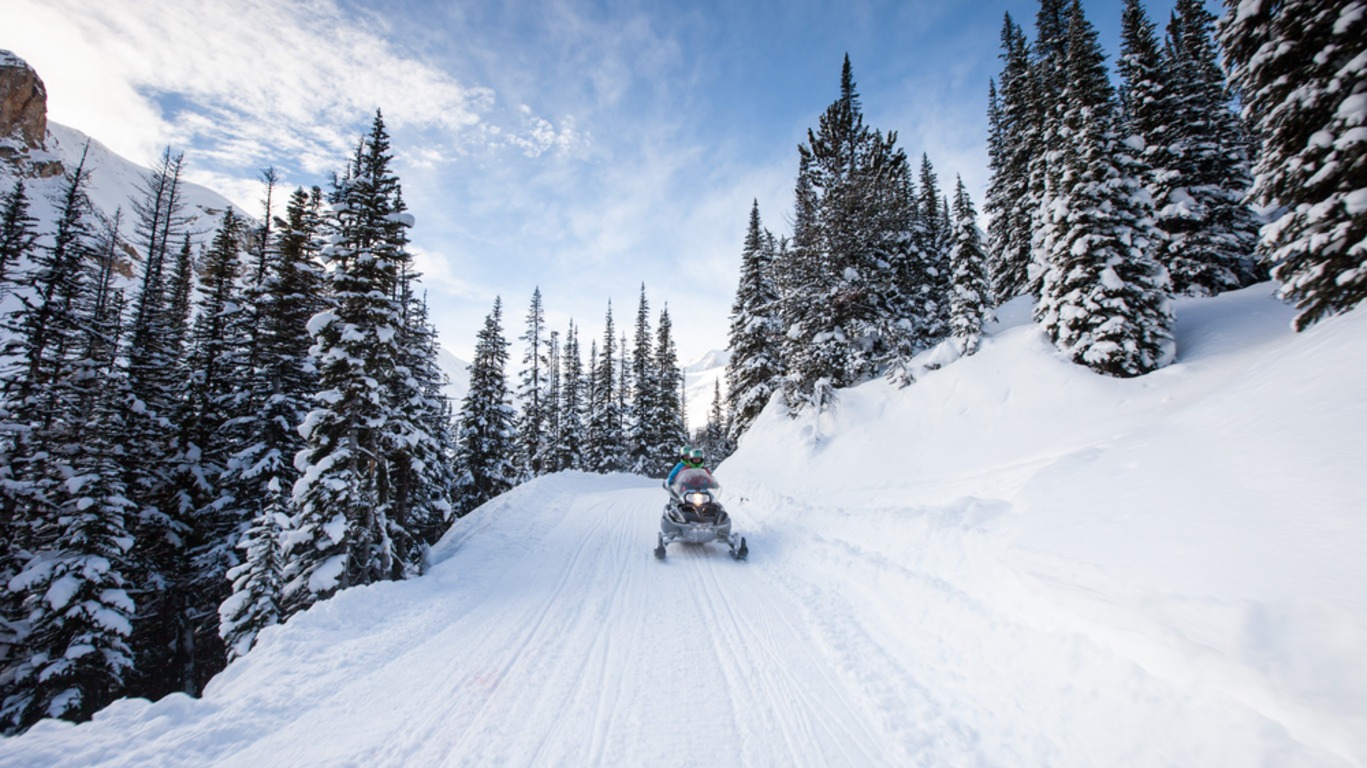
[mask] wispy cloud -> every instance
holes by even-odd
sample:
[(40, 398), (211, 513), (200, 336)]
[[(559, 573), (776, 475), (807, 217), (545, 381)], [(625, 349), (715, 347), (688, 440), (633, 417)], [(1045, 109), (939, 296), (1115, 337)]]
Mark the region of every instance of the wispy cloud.
[(394, 45), (375, 16), (348, 14), (332, 0), (223, 0), (194, 4), (168, 0), (16, 0), (18, 7), (6, 17), (22, 34), (29, 25), (59, 25), (66, 33), (41, 36), (61, 44), (19, 53), (34, 61), (48, 82), (55, 115), (82, 114), (81, 102), (99, 98), (92, 90), (111, 85), (130, 120), (126, 126), (77, 125), (137, 159), (168, 143), (195, 147), (199, 161), (250, 168), (289, 158), (290, 164), (311, 174), (335, 168), (355, 141), (355, 129), (381, 107), (392, 128), (437, 131), (454, 151), (493, 143), (512, 144), (522, 151), (542, 152), (572, 143), (577, 135), (572, 126), (558, 126), (527, 111), (512, 125), (491, 125), (488, 120), (496, 99), (491, 89), (457, 81), (451, 74)]

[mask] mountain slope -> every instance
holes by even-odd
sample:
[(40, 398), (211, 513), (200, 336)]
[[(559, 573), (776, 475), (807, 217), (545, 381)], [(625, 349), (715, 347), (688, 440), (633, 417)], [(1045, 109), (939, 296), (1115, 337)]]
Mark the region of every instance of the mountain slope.
[(82, 726), (48, 722), (0, 745), (0, 766), (554, 765), (1367, 766), (1367, 578), (1367, 502), (1360, 481), (1367, 407), (1358, 394), (1367, 365), (1367, 313), (1360, 311), (1294, 335), (1287, 326), (1293, 314), (1263, 287), (1178, 305), (1179, 362), (1166, 370), (1130, 381), (1101, 378), (1062, 360), (1014, 306), (978, 355), (931, 372), (903, 391), (878, 381), (843, 393), (837, 413), (793, 421), (768, 410), (717, 473), (738, 526), (750, 538), (751, 561), (734, 564), (720, 546), (674, 547), (664, 564), (651, 557), (662, 494), (653, 480), (571, 473), (539, 478), (463, 518), (434, 551), (428, 576), (350, 590), (263, 634), (260, 646), (213, 681), (201, 701), (121, 702)]

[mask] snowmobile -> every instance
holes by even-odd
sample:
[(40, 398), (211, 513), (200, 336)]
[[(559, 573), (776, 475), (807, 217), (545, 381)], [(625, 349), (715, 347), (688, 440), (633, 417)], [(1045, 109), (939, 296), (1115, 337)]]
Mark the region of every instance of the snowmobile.
[(666, 545), (673, 543), (703, 544), (714, 541), (726, 542), (732, 557), (738, 560), (746, 559), (748, 552), (745, 538), (733, 532), (730, 517), (716, 500), (721, 487), (707, 469), (689, 468), (680, 472), (672, 484), (666, 483), (664, 487), (670, 494), (671, 498), (664, 507), (657, 547), (654, 551), (656, 557), (663, 560), (666, 556)]

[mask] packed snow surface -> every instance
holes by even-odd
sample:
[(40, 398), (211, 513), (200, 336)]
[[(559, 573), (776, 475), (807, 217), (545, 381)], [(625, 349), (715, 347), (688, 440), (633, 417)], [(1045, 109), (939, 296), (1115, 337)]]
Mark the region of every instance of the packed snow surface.
[(652, 479), (567, 473), (527, 483), (461, 520), (433, 553), (433, 566), (424, 578), (350, 590), (262, 634), (260, 646), (212, 681), (202, 700), (123, 701), (80, 726), (49, 721), (0, 744), (0, 765), (9, 766), (1150, 766), (1367, 766), (1367, 420), (1367, 312), (1360, 310), (1295, 335), (1288, 327), (1293, 314), (1263, 285), (1225, 296), (1177, 303), (1179, 357), (1171, 367), (1131, 381), (1100, 377), (1062, 359), (1013, 304), (978, 354), (926, 373), (905, 390), (878, 381), (842, 393), (836, 413), (790, 421), (770, 409), (717, 471), (726, 504), (751, 545), (749, 562), (733, 562), (721, 545), (672, 546), (664, 563), (652, 557), (663, 493)]

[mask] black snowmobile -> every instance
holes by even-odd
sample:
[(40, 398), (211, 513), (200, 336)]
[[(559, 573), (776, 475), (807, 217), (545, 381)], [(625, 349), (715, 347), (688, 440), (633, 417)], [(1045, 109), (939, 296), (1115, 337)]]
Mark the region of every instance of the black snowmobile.
[(746, 558), (748, 551), (745, 538), (733, 532), (730, 517), (716, 500), (721, 487), (707, 469), (689, 468), (680, 472), (672, 483), (664, 486), (672, 498), (666, 504), (662, 515), (658, 546), (654, 551), (656, 558), (665, 559), (667, 545), (673, 543), (703, 544), (714, 541), (726, 542), (732, 557), (738, 560)]

